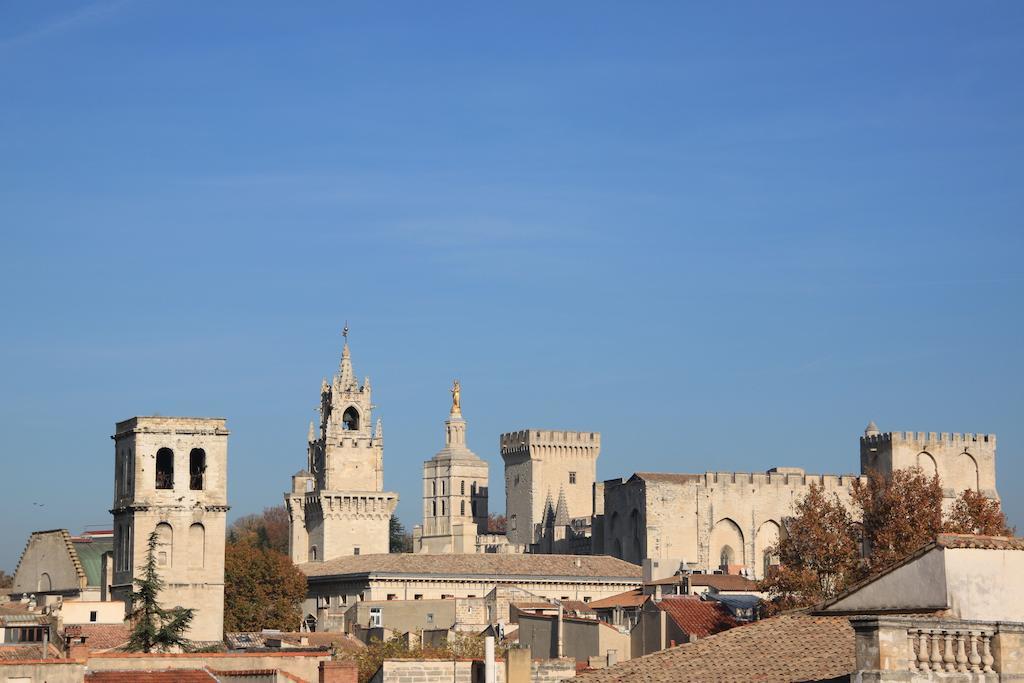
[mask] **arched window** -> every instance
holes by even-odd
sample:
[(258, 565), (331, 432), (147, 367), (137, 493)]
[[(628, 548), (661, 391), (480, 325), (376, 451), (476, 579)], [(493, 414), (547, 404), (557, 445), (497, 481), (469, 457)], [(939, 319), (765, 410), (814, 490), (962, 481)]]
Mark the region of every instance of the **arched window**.
[(729, 566), (735, 564), (735, 553), (731, 546), (726, 545), (721, 549), (720, 560), (720, 566), (723, 570), (727, 570)]
[(204, 484), (206, 465), (206, 454), (204, 449), (200, 448), (191, 449), (189, 462), (190, 484), (190, 490), (202, 490), (205, 488)]
[(309, 550), (308, 557), (309, 561), (316, 561), (318, 558), (318, 551), (317, 546), (313, 545)]
[(200, 523), (193, 523), (189, 529), (189, 544), (188, 551), (190, 568), (203, 568), (205, 565), (205, 527)]
[(157, 489), (174, 489), (174, 454), (172, 450), (168, 448), (162, 448), (157, 451), (156, 461), (155, 485)]
[(359, 430), (360, 426), (360, 418), (359, 413), (354, 406), (350, 406), (344, 411), (342, 419), (342, 429), (352, 431)]
[(465, 516), (465, 501), (463, 500), (464, 501), (460, 501), (460, 514), (461, 516)]
[(445, 495), (445, 480), (442, 479), (441, 482), (441, 495)]
[(38, 583), (38, 592), (46, 592), (52, 590), (52, 583), (51, 578), (47, 572), (43, 572), (40, 576)]
[(460, 484), (460, 495), (465, 495), (465, 481), (461, 479)]
[(157, 524), (155, 529), (157, 536), (157, 566), (168, 567), (172, 566), (173, 556), (173, 530), (170, 524), (164, 522)]

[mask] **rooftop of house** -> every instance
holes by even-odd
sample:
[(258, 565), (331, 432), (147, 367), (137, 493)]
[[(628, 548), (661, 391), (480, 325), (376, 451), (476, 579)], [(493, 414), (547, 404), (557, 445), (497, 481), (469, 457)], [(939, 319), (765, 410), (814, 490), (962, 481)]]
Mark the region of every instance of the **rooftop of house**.
[(724, 606), (717, 602), (703, 600), (695, 596), (670, 596), (657, 603), (657, 607), (666, 613), (682, 631), (692, 636), (703, 638), (737, 626), (741, 623), (734, 618)]
[(576, 579), (603, 579), (608, 578), (639, 583), (643, 574), (640, 566), (609, 556), (589, 556), (522, 554), (407, 554), (370, 554), (340, 557), (320, 562), (311, 562), (298, 565), (299, 569), (310, 578), (350, 575), (460, 576), (509, 578), (526, 576), (565, 577)]
[(13, 644), (5, 643), (0, 645), (0, 661), (10, 661), (33, 660), (56, 658), (62, 657), (62, 653), (58, 647), (52, 643), (47, 643), (45, 650), (42, 643), (21, 643)]
[(65, 636), (80, 636), (85, 638), (85, 645), (91, 650), (96, 651), (109, 650), (121, 647), (128, 642), (131, 632), (130, 626), (123, 624), (108, 624), (88, 623), (65, 627)]
[(689, 643), (621, 663), (606, 669), (585, 673), (582, 683), (703, 683), (707, 681), (726, 683), (747, 683), (752, 680), (767, 683), (787, 683), (794, 681), (829, 680), (849, 675), (855, 668), (854, 631), (845, 617), (821, 617), (795, 613), (782, 615), (735, 628)]
[(595, 610), (618, 607), (639, 607), (650, 597), (643, 594), (642, 590), (638, 588), (605, 598), (588, 603), (591, 610)]

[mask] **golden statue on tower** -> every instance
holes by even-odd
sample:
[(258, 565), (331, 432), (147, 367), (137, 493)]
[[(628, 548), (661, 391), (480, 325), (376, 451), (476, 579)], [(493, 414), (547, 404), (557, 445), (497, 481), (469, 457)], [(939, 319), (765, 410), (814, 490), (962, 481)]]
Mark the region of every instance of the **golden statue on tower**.
[(452, 406), (451, 413), (454, 415), (461, 415), (461, 388), (459, 380), (453, 380), (453, 385), (451, 389), (452, 397)]

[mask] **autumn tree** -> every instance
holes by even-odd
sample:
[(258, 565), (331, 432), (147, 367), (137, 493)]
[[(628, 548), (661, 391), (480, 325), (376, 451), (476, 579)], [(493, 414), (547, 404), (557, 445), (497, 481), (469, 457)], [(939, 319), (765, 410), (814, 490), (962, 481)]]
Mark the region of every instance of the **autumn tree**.
[(148, 538), (146, 556), (141, 577), (134, 579), (135, 588), (130, 595), (130, 607), (129, 620), (132, 625), (131, 635), (125, 649), (131, 652), (141, 652), (166, 651), (174, 649), (188, 650), (192, 643), (184, 636), (194, 617), (194, 610), (181, 607), (166, 609), (159, 604), (158, 597), (165, 585), (158, 573), (155, 556), (157, 547), (160, 543), (157, 532), (153, 531)]
[(412, 536), (406, 531), (404, 526), (396, 515), (391, 515), (389, 522), (389, 553), (408, 553), (413, 551), (412, 544)]
[(305, 575), (293, 565), (288, 556), (270, 547), (266, 547), (254, 542), (237, 542), (227, 543), (225, 551), (225, 604), (224, 625), (225, 631), (258, 631), (264, 629), (299, 630), (302, 615), (301, 606), (306, 596), (307, 584)]
[(494, 513), (490, 513), (488, 517), (487, 526), (487, 532), (493, 534), (505, 534), (507, 531), (507, 521), (505, 515), (501, 515)]
[(865, 481), (855, 480), (851, 489), (852, 500), (863, 526), (868, 572), (873, 573), (904, 557), (934, 539), (943, 529), (943, 493), (938, 475), (929, 477), (918, 467), (894, 470), (888, 478), (876, 471), (868, 471)]
[(229, 542), (244, 542), (263, 548), (269, 548), (284, 554), (288, 554), (289, 536), (289, 516), (286, 508), (282, 505), (265, 508), (261, 513), (255, 513), (238, 518), (230, 527), (227, 534)]
[(4, 571), (0, 569), (0, 589), (7, 589), (13, 587), (13, 581), (14, 577), (8, 574)]
[(969, 489), (961, 493), (954, 503), (944, 525), (944, 530), (953, 533), (999, 536), (1015, 536), (1015, 529), (1009, 527), (1004, 513), (998, 500), (988, 498), (979, 492)]
[(769, 593), (776, 607), (786, 609), (814, 603), (832, 596), (842, 590), (858, 572), (860, 538), (854, 519), (835, 493), (828, 497), (821, 485), (812, 483), (806, 496), (796, 504), (794, 516), (785, 520), (785, 533), (777, 545), (766, 550), (778, 558), (780, 565), (774, 573), (762, 581), (761, 589)]

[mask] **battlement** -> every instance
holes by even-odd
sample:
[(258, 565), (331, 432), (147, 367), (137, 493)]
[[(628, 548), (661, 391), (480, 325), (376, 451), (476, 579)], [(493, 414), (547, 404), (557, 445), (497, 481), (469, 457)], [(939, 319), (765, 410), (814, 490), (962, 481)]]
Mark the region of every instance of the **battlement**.
[(775, 468), (764, 473), (730, 472), (704, 472), (702, 483), (707, 486), (723, 484), (727, 485), (736, 484), (758, 486), (767, 486), (808, 487), (812, 484), (817, 484), (827, 489), (842, 488), (849, 488), (856, 479), (866, 483), (867, 477), (850, 474), (833, 475), (829, 474), (807, 474), (798, 468)]
[(599, 449), (601, 437), (600, 432), (527, 429), (518, 431), (501, 434), (500, 439), (500, 446), (502, 454), (520, 451), (539, 446), (562, 446), (583, 447)]
[(136, 416), (116, 423), (115, 434), (111, 438), (116, 440), (131, 433), (140, 433), (196, 435), (208, 435), (227, 436), (229, 432), (226, 427), (226, 418), (155, 416)]
[(916, 432), (888, 432), (875, 435), (866, 435), (861, 437), (861, 444), (878, 446), (893, 443), (961, 445), (974, 444), (988, 444), (995, 448), (996, 442), (996, 434)]

